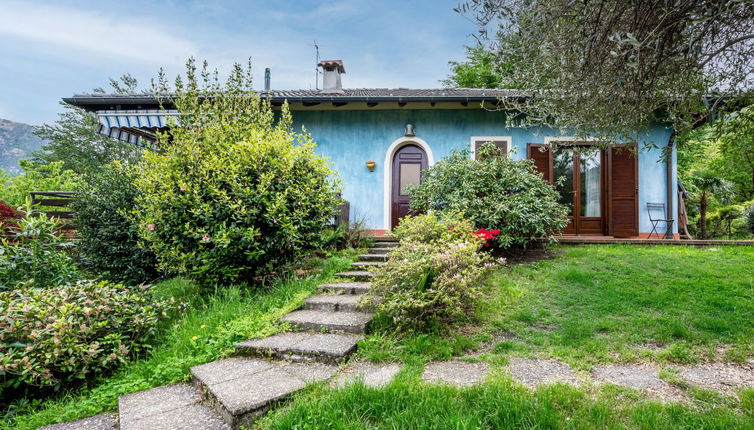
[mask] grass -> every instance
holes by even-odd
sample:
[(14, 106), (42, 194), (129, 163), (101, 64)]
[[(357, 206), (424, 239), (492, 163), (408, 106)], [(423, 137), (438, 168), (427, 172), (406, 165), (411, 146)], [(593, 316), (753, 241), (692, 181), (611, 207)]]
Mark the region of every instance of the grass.
[[(501, 267), (489, 281), (489, 296), (479, 314), (479, 323), (451, 336), (409, 334), (397, 337), (381, 330), (364, 341), (360, 350), (362, 357), (379, 361), (399, 360), (406, 362), (442, 359), (466, 349), (474, 349), (483, 341), (504, 336), (494, 347), (492, 355), (545, 356), (564, 360), (576, 368), (587, 369), (596, 364), (619, 362), (655, 361), (670, 363), (694, 363), (704, 360), (746, 361), (754, 356), (754, 255), (754, 248), (733, 246), (701, 249), (690, 247), (616, 246), (566, 246), (555, 248), (553, 258), (531, 263)], [(421, 336), (434, 337), (431, 348), (419, 350), (411, 345), (422, 343)]]
[(749, 399), (724, 407), (711, 403), (702, 403), (697, 407), (661, 403), (646, 400), (637, 392), (613, 386), (606, 386), (590, 392), (567, 385), (551, 385), (531, 391), (496, 372), (486, 383), (466, 389), (424, 383), (419, 380), (421, 366), (408, 366), (390, 385), (380, 389), (370, 388), (358, 383), (339, 390), (320, 385), (300, 393), (286, 407), (278, 409), (263, 419), (259, 427), (267, 429), (455, 429), (506, 428), (529, 429), (591, 429), (602, 428), (647, 429), (750, 429), (754, 424), (754, 411), (745, 404)]
[(197, 287), (188, 281), (180, 279), (169, 280), (158, 285), (158, 293), (184, 299), (190, 299), (190, 303), (180, 316), (163, 327), (148, 357), (128, 363), (110, 376), (93, 381), (87, 386), (65, 392), (51, 399), (17, 401), (6, 410), (0, 424), (1, 429), (32, 429), (48, 424), (90, 416), (104, 411), (116, 409), (118, 396), (166, 384), (189, 381), (189, 368), (232, 354), (235, 343), (248, 338), (271, 335), (285, 328), (276, 322), (284, 314), (300, 306), (305, 298), (316, 290), (316, 286), (350, 264), (351, 258), (347, 256), (337, 256), (315, 262), (316, 275), (303, 279), (281, 279), (273, 282), (268, 287), (251, 290), (234, 287), (219, 289), (208, 295), (196, 295)]

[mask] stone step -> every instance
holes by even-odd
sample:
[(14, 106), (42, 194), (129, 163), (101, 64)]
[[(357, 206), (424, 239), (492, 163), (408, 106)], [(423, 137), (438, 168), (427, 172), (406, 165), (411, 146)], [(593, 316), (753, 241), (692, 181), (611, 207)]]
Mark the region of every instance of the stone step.
[[(271, 407), (311, 383), (329, 379), (337, 370), (336, 366), (321, 364), (270, 362), (266, 360), (236, 357), (209, 363), (191, 368), (195, 389), (202, 395), (204, 402), (210, 405), (232, 429), (252, 428), (255, 421)], [(181, 423), (181, 419), (176, 419), (173, 423), (175, 429), (176, 423)]]
[(372, 314), (360, 312), (332, 312), (312, 310), (299, 310), (290, 313), (282, 317), (281, 321), (290, 323), (302, 331), (361, 334), (365, 333), (367, 325), (372, 320)]
[(372, 312), (374, 309), (374, 304), (368, 303), (362, 303), (362, 295), (344, 295), (322, 294), (309, 297), (305, 300), (303, 309), (312, 310), (319, 310), (331, 312)]
[(374, 242), (377, 243), (390, 243), (397, 242), (397, 238), (390, 236), (373, 236), (369, 238)]
[(118, 402), (120, 430), (155, 430), (189, 429), (230, 430), (232, 424), (224, 421), (220, 414), (209, 407), (200, 403), (202, 399), (191, 385), (185, 384), (179, 384), (159, 387), (126, 395), (120, 397)]
[(344, 282), (340, 283), (332, 283), (322, 284), (317, 287), (322, 292), (326, 292), (344, 294), (353, 294), (358, 295), (366, 293), (369, 291), (371, 284), (370, 282)]
[(393, 248), (399, 245), (399, 241), (375, 241), (373, 247), (374, 248)]
[(387, 261), (387, 255), (385, 254), (363, 254), (358, 256), (360, 262), (361, 261), (374, 261), (383, 262)]
[(248, 340), (237, 344), (235, 348), (238, 355), (281, 359), (299, 362), (314, 362), (336, 364), (347, 358), (356, 348), (357, 342), (363, 338), (357, 335), (342, 334), (306, 333), (299, 332), (295, 333), (283, 333), (265, 338)]
[(73, 421), (69, 421), (41, 427), (37, 430), (116, 430), (116, 419), (117, 417), (109, 413), (103, 413), (94, 416)]
[(340, 278), (352, 279), (356, 281), (369, 281), (374, 276), (371, 272), (365, 271), (346, 271), (344, 272), (340, 272), (335, 275)]
[(375, 267), (381, 267), (385, 265), (385, 262), (365, 261), (360, 261), (352, 263), (352, 267), (355, 269), (363, 269)]
[(395, 249), (393, 248), (369, 248), (368, 251), (369, 254), (374, 254), (385, 255), (389, 253)]

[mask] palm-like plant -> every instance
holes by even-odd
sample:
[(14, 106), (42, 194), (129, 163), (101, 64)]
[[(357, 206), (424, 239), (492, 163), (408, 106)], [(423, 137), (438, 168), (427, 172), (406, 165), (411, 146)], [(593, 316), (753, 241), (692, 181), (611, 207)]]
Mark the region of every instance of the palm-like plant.
[(727, 202), (733, 188), (730, 182), (707, 170), (697, 170), (691, 173), (690, 182), (697, 190), (696, 194), (699, 202), (699, 217), (700, 239), (708, 239), (707, 226), (707, 211), (709, 206), (710, 200), (713, 196), (723, 203)]

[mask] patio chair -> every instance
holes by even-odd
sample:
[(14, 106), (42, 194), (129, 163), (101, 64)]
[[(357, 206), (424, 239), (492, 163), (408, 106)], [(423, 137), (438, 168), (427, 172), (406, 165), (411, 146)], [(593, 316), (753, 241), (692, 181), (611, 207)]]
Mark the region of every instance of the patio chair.
[(650, 240), (653, 234), (657, 234), (659, 240), (661, 237), (657, 227), (662, 223), (666, 223), (666, 237), (671, 238), (672, 236), (672, 227), (675, 219), (667, 218), (666, 207), (665, 203), (647, 203), (647, 209), (650, 220), (652, 224), (652, 230), (649, 236)]

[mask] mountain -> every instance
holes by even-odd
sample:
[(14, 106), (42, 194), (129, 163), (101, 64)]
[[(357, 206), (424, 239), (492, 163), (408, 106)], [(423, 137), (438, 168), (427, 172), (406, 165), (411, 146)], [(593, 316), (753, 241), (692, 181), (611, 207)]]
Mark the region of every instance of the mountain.
[(46, 142), (33, 134), (34, 127), (27, 124), (0, 119), (0, 167), (13, 176), (22, 172), (18, 164), (18, 160), (24, 158), (30, 158), (33, 151), (40, 149)]

